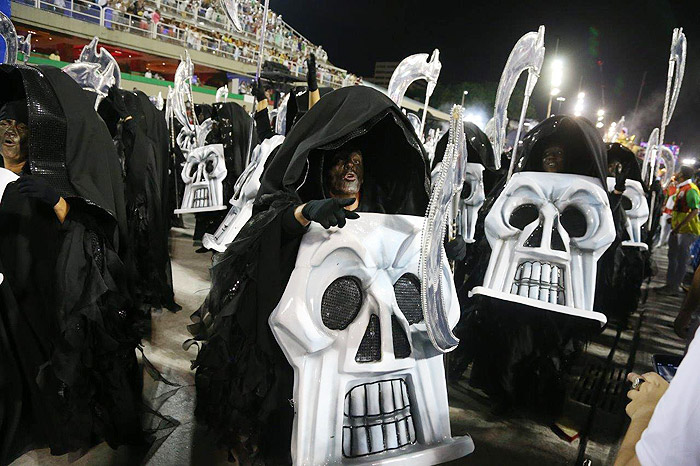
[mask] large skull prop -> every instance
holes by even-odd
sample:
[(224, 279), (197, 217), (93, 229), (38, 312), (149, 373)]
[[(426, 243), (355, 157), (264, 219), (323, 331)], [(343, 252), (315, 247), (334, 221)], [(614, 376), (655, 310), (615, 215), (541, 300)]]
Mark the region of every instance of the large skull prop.
[(593, 311), (597, 261), (614, 240), (615, 234), (613, 220), (606, 192), (595, 178), (569, 174), (524, 172), (513, 175), (485, 219), (485, 229), (492, 251), (483, 286), (474, 289), (472, 294), (480, 294), (557, 312), (606, 322), (605, 315)]
[(222, 183), (227, 173), (223, 145), (219, 144), (213, 144), (191, 150), (187, 155), (187, 159), (182, 171), (181, 176), (186, 185), (181, 208), (176, 210), (175, 214), (186, 213), (193, 213), (225, 209), (223, 202), (223, 187)]
[[(466, 455), (474, 449), (470, 437), (451, 439), (448, 402), (442, 356), (432, 345), (427, 334), (420, 302), (419, 263), (422, 217), (363, 213), (360, 219), (351, 221), (342, 229), (325, 230), (314, 223), (303, 237), (295, 266), (284, 294), (269, 320), (273, 333), (295, 371), (294, 401), (295, 415), (292, 448), (294, 464), (314, 465), (327, 464), (436, 464)], [(454, 327), (459, 317), (459, 306), (449, 266), (442, 269), (442, 282), (447, 292), (450, 323)]]
[[(647, 243), (642, 242), (642, 226), (648, 221), (649, 213), (649, 209), (643, 187), (639, 181), (629, 179), (624, 182), (626, 188), (622, 196), (621, 203), (626, 213), (627, 221), (625, 227), (630, 240), (622, 242), (623, 246), (631, 246), (638, 247), (642, 249), (648, 249)], [(609, 191), (613, 191), (616, 181), (614, 177), (608, 177), (607, 182)]]
[(284, 140), (284, 136), (277, 135), (267, 139), (257, 146), (252, 153), (251, 162), (246, 168), (236, 183), (234, 197), (230, 200), (231, 208), (217, 230), (213, 235), (208, 233), (204, 234), (202, 242), (204, 247), (220, 252), (224, 252), (229, 244), (234, 240), (243, 227), (252, 216), (253, 206), (258, 191), (260, 187), (260, 180), (268, 157)]

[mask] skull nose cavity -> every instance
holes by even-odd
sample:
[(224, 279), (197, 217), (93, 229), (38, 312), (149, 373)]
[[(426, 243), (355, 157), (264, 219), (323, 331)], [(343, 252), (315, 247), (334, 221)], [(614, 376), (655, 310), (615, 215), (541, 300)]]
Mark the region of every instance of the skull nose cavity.
[(559, 265), (541, 261), (525, 261), (517, 267), (511, 289), (511, 294), (513, 294), (555, 304), (565, 305), (564, 268)]
[(379, 316), (372, 314), (361, 342), (358, 348), (355, 359), (359, 363), (364, 363), (373, 362), (381, 360), (381, 342), (380, 325)]

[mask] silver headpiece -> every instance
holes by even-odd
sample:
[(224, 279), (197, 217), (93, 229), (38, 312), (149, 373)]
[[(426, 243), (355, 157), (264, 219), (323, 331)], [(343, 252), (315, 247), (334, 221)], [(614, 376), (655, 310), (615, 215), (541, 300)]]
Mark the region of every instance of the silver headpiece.
[(240, 33), (244, 31), (239, 16), (239, 6), (240, 0), (221, 0), (221, 4), (227, 16), (231, 22), (235, 30)]
[(6, 46), (5, 55), (3, 63), (8, 64), (13, 64), (17, 63), (17, 57), (18, 53), (23, 53), (23, 63), (27, 63), (31, 53), (31, 33), (28, 33), (26, 37), (17, 35), (15, 27), (9, 18), (0, 11), (0, 36), (4, 39)]
[(94, 37), (90, 43), (84, 47), (77, 61), (64, 67), (63, 71), (74, 79), (83, 89), (95, 92), (98, 96), (96, 100), (95, 107), (97, 109), (102, 99), (107, 96), (109, 89), (113, 86), (119, 87), (121, 82), (121, 75), (119, 66), (116, 60), (104, 47), (97, 49), (99, 40), (98, 37)]

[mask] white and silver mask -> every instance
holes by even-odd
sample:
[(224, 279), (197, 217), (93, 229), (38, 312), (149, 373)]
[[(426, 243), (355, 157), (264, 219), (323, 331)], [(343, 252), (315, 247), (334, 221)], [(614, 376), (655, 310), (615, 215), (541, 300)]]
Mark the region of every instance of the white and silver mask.
[[(646, 196), (641, 183), (638, 181), (627, 179), (625, 183), (626, 188), (622, 196), (621, 202), (626, 214), (627, 220), (625, 227), (630, 239), (623, 242), (623, 246), (629, 246), (638, 247), (642, 249), (648, 249), (647, 244), (642, 241), (642, 226), (648, 221), (649, 215), (649, 209)], [(609, 192), (613, 190), (616, 182), (615, 177), (608, 177), (607, 180)]]
[(223, 181), (226, 176), (227, 172), (224, 156), (223, 144), (214, 144), (193, 149), (188, 153), (186, 162), (180, 175), (186, 185), (181, 208), (176, 210), (175, 214), (202, 212), (223, 209)]
[(615, 230), (607, 194), (597, 179), (585, 176), (555, 173), (524, 172), (513, 175), (485, 219), (485, 230), (492, 252), (483, 285), (472, 290), (472, 294), (479, 294), (543, 309), (595, 320), (603, 324), (607, 319), (603, 314), (593, 311), (597, 266), (597, 261), (614, 240)]
[[(273, 333), (295, 371), (294, 401), (295, 411), (292, 450), (293, 464), (395, 464), (432, 465), (464, 456), (473, 450), (473, 441), (467, 436), (455, 439), (451, 437), (445, 375), (441, 352), (435, 349), (428, 336), (421, 305), (419, 266), (423, 217), (363, 213), (360, 219), (348, 222), (345, 228), (326, 230), (313, 223), (302, 239), (295, 266), (284, 294), (269, 320)], [(451, 273), (445, 257), (440, 277), (445, 293), (450, 325), (456, 325), (460, 311)]]
[(230, 202), (231, 208), (217, 230), (213, 235), (208, 233), (204, 234), (202, 243), (205, 248), (220, 252), (224, 252), (229, 244), (233, 241), (252, 215), (254, 202), (260, 187), (260, 180), (268, 157), (284, 140), (284, 136), (276, 135), (260, 143), (252, 153), (251, 162), (246, 168), (237, 181), (235, 187), (234, 195)]

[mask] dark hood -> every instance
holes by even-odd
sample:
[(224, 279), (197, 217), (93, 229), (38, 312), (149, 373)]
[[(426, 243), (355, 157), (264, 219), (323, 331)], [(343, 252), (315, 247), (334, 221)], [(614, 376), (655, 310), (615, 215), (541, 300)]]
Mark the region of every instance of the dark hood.
[(583, 175), (600, 179), (602, 185), (607, 192), (607, 152), (601, 136), (591, 122), (584, 118), (560, 115), (548, 118), (536, 126), (526, 134), (523, 140), (522, 148), (517, 155), (518, 159), (515, 166), (514, 172), (521, 172), (526, 171), (541, 172), (543, 155), (546, 148), (555, 143), (561, 146), (567, 155), (565, 163), (564, 173)]
[[(217, 124), (211, 134), (212, 140), (208, 136), (207, 141), (213, 143), (222, 143), (224, 147), (226, 164), (228, 172), (224, 181), (224, 199), (228, 200), (233, 194), (233, 188), (236, 181), (245, 169), (245, 163), (247, 155), (249, 139), (249, 132), (251, 128), (251, 117), (243, 107), (233, 102), (214, 103), (212, 116)], [(258, 142), (257, 134), (254, 130), (250, 148), (255, 148)]]
[(365, 177), (362, 189), (360, 210), (394, 214), (424, 215), (429, 201), (429, 179), (425, 164), (426, 154), (409, 121), (397, 106), (385, 95), (369, 87), (353, 86), (333, 91), (321, 99), (292, 129), (264, 173), (256, 202), (264, 208), (263, 196), (281, 191), (296, 192), (303, 201), (326, 198), (323, 183), (323, 169), (325, 159), (333, 155), (342, 147), (352, 146), (361, 150), (363, 154)]
[[(479, 163), (491, 171), (495, 170), (493, 148), (487, 136), (478, 126), (471, 122), (465, 122), (463, 123), (468, 153), (468, 162), (473, 163)], [(435, 156), (432, 163), (432, 170), (443, 160), (449, 138), (449, 131), (446, 131), (441, 137), (436, 146)]]
[[(292, 89), (291, 91), (287, 105), (286, 116), (286, 130), (285, 134), (288, 134), (294, 124), (309, 110), (308, 105), (308, 98), (309, 94), (306, 85)], [(334, 90), (330, 87), (319, 87), (319, 92), (322, 97)]]
[(15, 65), (1, 65), (0, 70), (0, 102), (12, 99), (12, 95), (23, 88), (28, 100), (30, 137), (29, 150), (29, 165), (32, 173), (44, 177), (65, 199), (77, 198), (108, 213), (121, 225), (125, 225), (124, 191), (118, 157), (106, 125), (94, 110), (94, 96), (84, 90), (70, 77), (55, 67)]
[(618, 143), (607, 144), (607, 156), (608, 164), (616, 161), (620, 163), (624, 170), (628, 170), (627, 175), (627, 179), (638, 181), (644, 186), (642, 180), (641, 171), (638, 159), (632, 151), (626, 147)]

